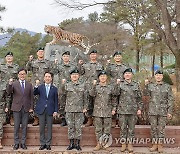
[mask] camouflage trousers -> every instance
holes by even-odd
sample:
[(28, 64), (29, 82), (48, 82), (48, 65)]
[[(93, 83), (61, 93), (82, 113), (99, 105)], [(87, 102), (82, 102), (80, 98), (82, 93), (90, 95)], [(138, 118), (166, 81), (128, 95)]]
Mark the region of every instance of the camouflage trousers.
[(135, 129), (135, 125), (137, 121), (137, 116), (132, 114), (119, 114), (118, 117), (119, 115), (120, 129), (120, 138), (123, 139), (124, 139), (124, 141), (128, 142), (132, 141), (133, 137), (134, 139)]
[(5, 114), (0, 113), (0, 140), (3, 136), (3, 125), (5, 122), (6, 118)]
[(111, 117), (94, 117), (94, 123), (95, 129), (96, 139), (98, 142), (100, 138), (104, 135), (110, 135), (111, 131), (111, 127), (112, 119)]
[(67, 112), (66, 115), (66, 120), (68, 128), (68, 139), (80, 139), (82, 134), (82, 127), (84, 120), (84, 115), (83, 113), (75, 112)]
[(59, 101), (59, 112), (62, 117), (65, 117), (65, 110), (66, 100), (66, 96), (62, 94), (59, 94), (59, 99), (58, 97)]
[(2, 116), (1, 121), (3, 117), (3, 123), (7, 122), (8, 124), (8, 120), (10, 117), (12, 115), (10, 109), (9, 112), (5, 113), (5, 108), (7, 108), (5, 107), (10, 108), (12, 100), (12, 99), (11, 95), (8, 96), (6, 91), (5, 90), (1, 90), (3, 91), (0, 91), (0, 112), (1, 116), (0, 114), (1, 118)]
[(156, 139), (164, 138), (165, 136), (165, 128), (167, 120), (167, 117), (165, 116), (154, 115), (150, 115), (149, 117), (149, 121), (151, 125), (151, 136), (153, 140), (152, 139), (152, 143), (154, 141), (156, 141)]
[(4, 124), (6, 120), (5, 107), (5, 102), (1, 101), (4, 99), (2, 99), (4, 92), (5, 91), (0, 91), (0, 140), (3, 136), (3, 124)]
[(93, 116), (94, 100), (94, 97), (93, 97), (89, 95), (88, 96), (88, 110), (86, 114), (86, 115), (88, 118)]

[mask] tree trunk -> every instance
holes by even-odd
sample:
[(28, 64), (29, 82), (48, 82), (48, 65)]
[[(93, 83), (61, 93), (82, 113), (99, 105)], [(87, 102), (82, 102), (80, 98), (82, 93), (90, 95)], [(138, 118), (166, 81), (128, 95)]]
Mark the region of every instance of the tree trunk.
[(139, 72), (139, 68), (140, 58), (140, 51), (138, 49), (136, 52), (136, 72)]
[(178, 92), (180, 92), (180, 55), (177, 55), (176, 58), (176, 66), (175, 64), (176, 68), (175, 66), (176, 74), (176, 87)]
[(155, 59), (155, 52), (152, 57), (152, 78), (154, 75), (154, 71)]
[(163, 67), (163, 53), (161, 48), (160, 55), (160, 65), (162, 69)]

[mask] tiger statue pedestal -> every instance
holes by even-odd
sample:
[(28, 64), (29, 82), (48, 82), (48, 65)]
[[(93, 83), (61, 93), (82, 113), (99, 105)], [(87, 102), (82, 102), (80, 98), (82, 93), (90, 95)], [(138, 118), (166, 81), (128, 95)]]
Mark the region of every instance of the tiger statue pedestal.
[(61, 62), (62, 58), (61, 60), (62, 54), (63, 52), (68, 51), (70, 52), (70, 61), (74, 63), (75, 65), (78, 64), (79, 59), (80, 60), (87, 61), (88, 58), (87, 55), (83, 54), (85, 53), (83, 52), (79, 49), (75, 47), (62, 46), (58, 45), (54, 45), (46, 44), (45, 49), (45, 59), (52, 61), (55, 61), (56, 58), (60, 64)]

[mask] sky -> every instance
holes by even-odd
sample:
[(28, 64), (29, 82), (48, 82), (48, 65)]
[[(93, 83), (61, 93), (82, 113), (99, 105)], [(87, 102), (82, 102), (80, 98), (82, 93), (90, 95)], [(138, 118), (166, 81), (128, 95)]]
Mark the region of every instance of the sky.
[[(62, 22), (63, 20), (68, 19), (80, 17), (84, 16), (86, 20), (87, 18), (89, 13), (94, 13), (92, 12), (97, 11), (98, 13), (102, 12), (102, 6), (91, 7), (87, 9), (80, 11), (74, 10), (67, 8), (61, 7), (54, 3), (54, 0), (0, 0), (1, 5), (6, 7), (6, 11), (0, 13), (2, 19), (0, 22), (0, 26), (7, 27), (20, 28), (24, 28), (28, 30), (40, 33), (45, 33), (44, 30), (44, 25), (49, 25), (58, 26), (58, 23)], [(82, 0), (80, 1), (87, 2), (88, 2), (88, 0)], [(95, 0), (101, 2), (105, 0)]]

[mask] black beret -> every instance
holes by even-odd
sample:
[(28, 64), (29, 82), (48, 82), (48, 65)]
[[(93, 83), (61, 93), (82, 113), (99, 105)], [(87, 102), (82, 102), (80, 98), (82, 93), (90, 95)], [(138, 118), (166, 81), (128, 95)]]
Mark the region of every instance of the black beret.
[(73, 69), (75, 70), (70, 71), (70, 74), (77, 73), (79, 73), (79, 70), (77, 69)]
[(113, 57), (117, 55), (122, 55), (122, 52), (120, 51), (116, 51), (113, 56)]
[(107, 75), (107, 72), (103, 70), (104, 71), (102, 71), (98, 74), (98, 78), (100, 75)]
[(130, 68), (126, 68), (128, 69), (124, 69), (126, 70), (122, 73), (125, 74), (126, 72), (130, 72), (133, 73), (133, 70)]
[(89, 53), (89, 54), (93, 53), (97, 53), (97, 50), (96, 49), (92, 49)]
[(39, 47), (37, 50), (38, 53), (39, 50), (43, 50), (44, 52), (44, 48), (43, 47)]
[(63, 52), (62, 56), (65, 55), (70, 55), (70, 52), (68, 51), (64, 51), (66, 52)]
[(6, 53), (5, 57), (9, 55), (13, 56), (13, 53), (9, 51), (9, 52)]
[(163, 71), (161, 70), (157, 70), (156, 72), (155, 70), (155, 75), (158, 74), (163, 74)]

